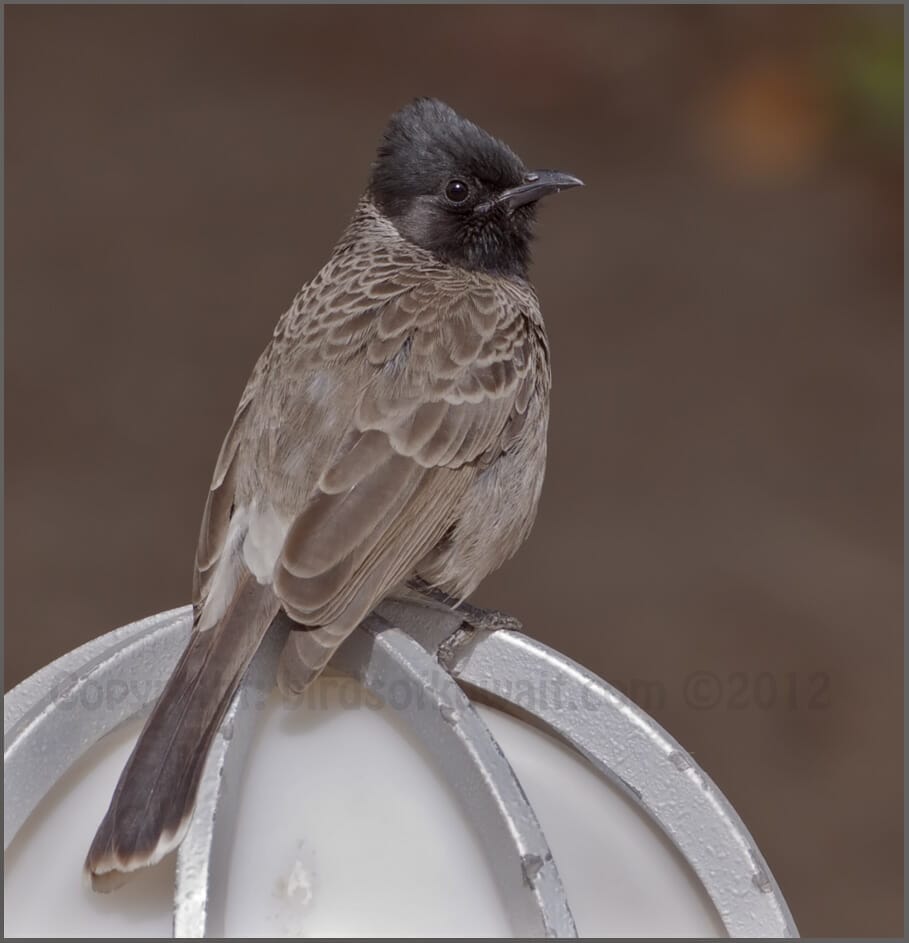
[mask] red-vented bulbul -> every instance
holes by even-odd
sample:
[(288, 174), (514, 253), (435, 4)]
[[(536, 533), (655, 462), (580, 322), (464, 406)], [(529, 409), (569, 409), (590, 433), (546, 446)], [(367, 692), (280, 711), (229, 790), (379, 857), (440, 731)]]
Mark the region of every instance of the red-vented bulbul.
[(229, 702), (273, 618), (282, 608), (300, 627), (289, 636), (278, 673), (282, 690), (297, 693), (317, 676), (340, 643), (381, 600), (430, 587), (460, 601), (519, 547), (531, 529), (544, 475), (550, 382), (549, 352), (538, 300), (528, 280), (529, 250), (537, 200), (582, 182), (567, 173), (528, 170), (511, 149), (437, 100), (423, 98), (396, 112), (385, 130), (364, 197), (326, 265), (297, 295), (252, 372), (218, 458), (202, 521), (194, 578), (195, 631), (142, 731), (87, 855), (86, 865), (96, 890), (115, 888), (130, 871), (154, 864), (178, 845), (188, 826), (208, 749)]

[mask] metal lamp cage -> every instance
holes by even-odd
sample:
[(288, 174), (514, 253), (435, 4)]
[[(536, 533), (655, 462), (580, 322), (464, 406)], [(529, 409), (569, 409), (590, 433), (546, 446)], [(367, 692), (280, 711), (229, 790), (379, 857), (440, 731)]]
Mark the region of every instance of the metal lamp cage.
[[(518, 936), (577, 937), (576, 925), (559, 871), (537, 817), (507, 758), (471, 701), (490, 703), (548, 732), (577, 753), (601, 776), (620, 786), (681, 853), (712, 902), (727, 933), (733, 937), (798, 937), (796, 926), (773, 875), (733, 807), (692, 757), (643, 710), (606, 682), (563, 655), (515, 630), (471, 630), (458, 614), (385, 603), (355, 631), (334, 657), (331, 668), (351, 677), (396, 709), (453, 787), (490, 860), (513, 932)], [(51, 788), (98, 740), (150, 706), (156, 694), (143, 680), (167, 675), (178, 660), (191, 632), (191, 609), (185, 607), (149, 617), (99, 637), (51, 663), (8, 693), (4, 698), (5, 849)], [(276, 619), (238, 690), (211, 749), (189, 831), (178, 851), (173, 914), (173, 936), (201, 938), (212, 932), (213, 862), (229, 852), (241, 776), (255, 732), (253, 705), (274, 688), (278, 658), (290, 624)], [(91, 711), (80, 693), (115, 681), (146, 694)], [(389, 693), (404, 686), (421, 694), (395, 703)], [(529, 680), (535, 695), (530, 699), (521, 696)], [(566, 709), (581, 702), (594, 710)]]

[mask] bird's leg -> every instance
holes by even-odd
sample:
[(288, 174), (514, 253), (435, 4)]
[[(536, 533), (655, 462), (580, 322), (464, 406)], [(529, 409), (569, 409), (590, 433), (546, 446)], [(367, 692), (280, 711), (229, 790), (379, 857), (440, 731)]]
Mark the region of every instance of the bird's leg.
[(469, 627), (476, 630), (494, 631), (502, 629), (523, 632), (523, 625), (517, 618), (499, 610), (491, 609), (484, 609), (463, 601), (455, 606), (455, 599), (443, 591), (427, 583), (419, 577), (414, 577), (407, 583), (424, 604), (461, 614)]
[(523, 624), (519, 619), (503, 611), (495, 609), (486, 609), (463, 602), (453, 610), (465, 614), (465, 621), (474, 629), (482, 629), (490, 631), (503, 630), (509, 630), (523, 633)]

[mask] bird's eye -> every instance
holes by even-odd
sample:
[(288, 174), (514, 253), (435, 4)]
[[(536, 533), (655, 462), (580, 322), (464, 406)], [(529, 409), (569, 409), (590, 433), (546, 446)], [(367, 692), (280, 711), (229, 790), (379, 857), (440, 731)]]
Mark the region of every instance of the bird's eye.
[(445, 192), (447, 199), (454, 203), (463, 203), (467, 198), (469, 194), (469, 189), (466, 183), (459, 179), (455, 179), (448, 182)]

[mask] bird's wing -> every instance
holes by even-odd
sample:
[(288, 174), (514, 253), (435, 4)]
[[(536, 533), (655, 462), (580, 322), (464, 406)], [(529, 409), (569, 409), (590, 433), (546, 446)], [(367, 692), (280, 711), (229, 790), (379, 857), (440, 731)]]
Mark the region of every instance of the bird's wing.
[(345, 421), (342, 444), (324, 464), (310, 498), (290, 526), (275, 571), (274, 588), (289, 614), (302, 624), (354, 627), (444, 536), (457, 520), (459, 505), (476, 475), (506, 449), (522, 420), (534, 390), (533, 349), (538, 322), (527, 309), (537, 303), (529, 288), (453, 278), (422, 279), (374, 306), (356, 304), (325, 314), (322, 329), (312, 336), (324, 363), (333, 363), (357, 392)]
[(196, 552), (193, 582), (193, 606), (197, 620), (209, 593), (212, 581), (223, 552), (235, 501), (236, 470), (240, 445), (249, 434), (251, 407), (264, 379), (274, 349), (271, 342), (260, 357), (249, 379), (219, 453), (204, 510)]

